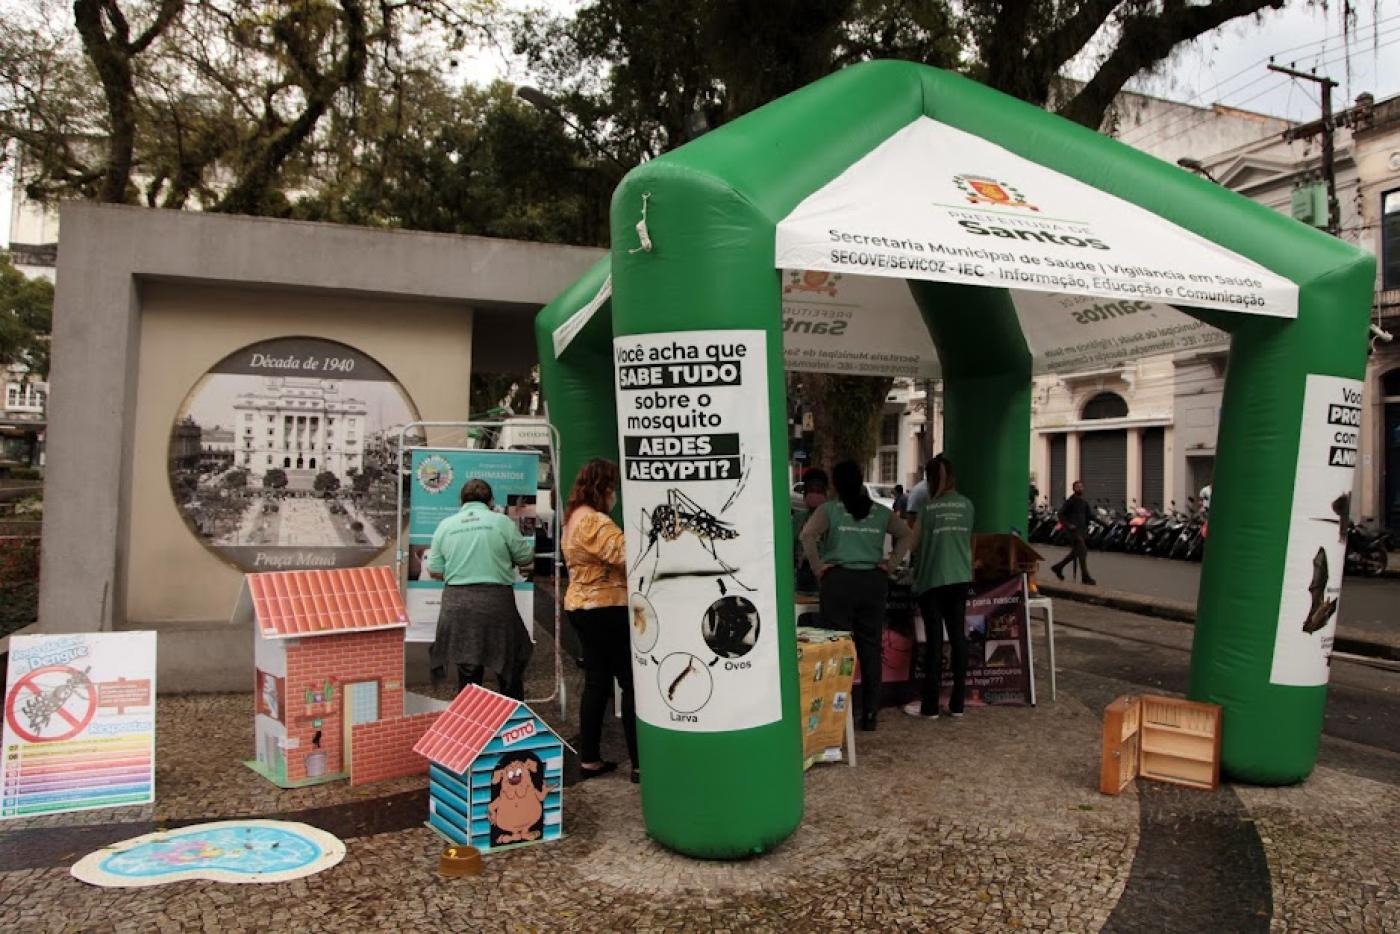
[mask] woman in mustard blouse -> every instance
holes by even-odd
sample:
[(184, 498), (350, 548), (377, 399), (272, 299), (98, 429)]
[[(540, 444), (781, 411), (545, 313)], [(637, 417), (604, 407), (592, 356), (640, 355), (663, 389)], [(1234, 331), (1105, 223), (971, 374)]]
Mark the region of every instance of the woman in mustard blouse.
[(616, 465), (604, 459), (592, 459), (583, 465), (574, 484), (565, 513), (562, 549), (570, 578), (564, 606), (581, 645), (585, 680), (580, 706), (580, 753), (582, 778), (586, 779), (614, 771), (618, 765), (601, 759), (600, 746), (602, 727), (615, 679), (620, 688), (623, 726), (631, 764), (631, 780), (640, 781), (628, 618), (624, 534), (608, 515), (615, 506), (620, 476)]

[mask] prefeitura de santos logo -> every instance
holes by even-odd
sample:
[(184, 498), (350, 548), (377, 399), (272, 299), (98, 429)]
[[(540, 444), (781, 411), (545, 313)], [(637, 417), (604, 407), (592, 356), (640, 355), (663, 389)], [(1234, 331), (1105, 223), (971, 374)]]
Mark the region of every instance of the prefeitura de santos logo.
[(837, 284), (842, 279), (842, 274), (816, 270), (788, 270), (788, 280), (783, 289), (783, 294), (806, 293), (824, 294), (834, 298), (837, 294)]
[(1040, 210), (1037, 206), (1027, 201), (1020, 191), (1008, 183), (986, 176), (967, 174), (954, 176), (954, 181), (970, 204), (984, 204), (1015, 208), (1025, 208), (1036, 213)]

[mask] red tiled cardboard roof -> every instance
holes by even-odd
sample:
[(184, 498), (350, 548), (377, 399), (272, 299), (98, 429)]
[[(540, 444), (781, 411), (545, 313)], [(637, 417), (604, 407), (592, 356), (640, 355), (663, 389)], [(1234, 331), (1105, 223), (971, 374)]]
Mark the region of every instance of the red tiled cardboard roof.
[(256, 573), (246, 575), (254, 607), (257, 627), (263, 638), (271, 639), (310, 636), (407, 626), (408, 616), (392, 568), (385, 566), (356, 568)]
[(521, 702), (503, 696), (477, 685), (468, 685), (439, 717), (414, 748), (414, 752), (455, 773), (463, 773), (513, 714)]

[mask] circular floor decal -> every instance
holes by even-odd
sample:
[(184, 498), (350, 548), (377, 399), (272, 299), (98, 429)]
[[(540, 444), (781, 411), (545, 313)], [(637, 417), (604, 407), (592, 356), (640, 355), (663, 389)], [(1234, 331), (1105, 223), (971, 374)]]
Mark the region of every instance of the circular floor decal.
[(395, 507), (394, 460), (400, 427), (419, 418), (405, 391), (377, 361), (342, 343), (298, 336), (260, 342), (229, 355), (202, 377), (185, 399), (172, 430), (167, 461), (172, 491), (185, 521), (204, 544), (222, 558), (247, 571), (361, 566), (374, 560), (392, 540)]
[(70, 874), (86, 883), (106, 887), (141, 887), (194, 879), (243, 884), (281, 882), (318, 873), (337, 865), (345, 856), (345, 846), (337, 837), (306, 824), (263, 820), (213, 822), (139, 836), (90, 853), (73, 866)]

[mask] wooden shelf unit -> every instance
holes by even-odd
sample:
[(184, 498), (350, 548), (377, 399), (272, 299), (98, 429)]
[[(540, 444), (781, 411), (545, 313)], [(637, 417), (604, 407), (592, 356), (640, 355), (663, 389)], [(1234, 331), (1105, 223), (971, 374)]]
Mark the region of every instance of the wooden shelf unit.
[(1210, 791), (1218, 787), (1219, 778), (1221, 711), (1219, 706), (1154, 695), (1126, 695), (1116, 699), (1106, 708), (1101, 761), (1100, 789), (1103, 794), (1118, 795), (1136, 776)]

